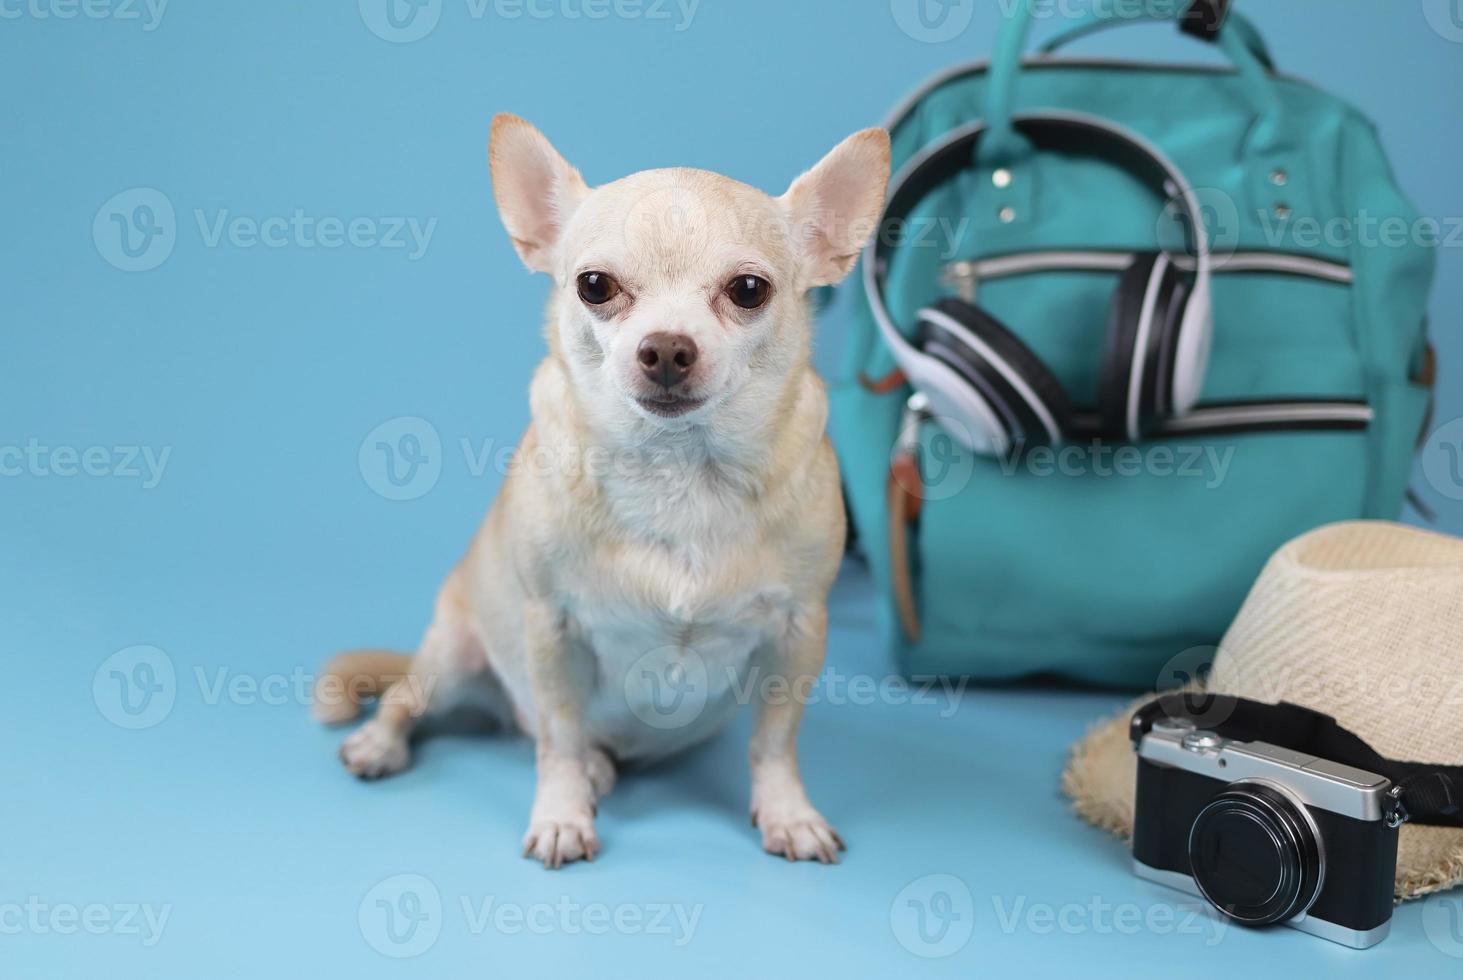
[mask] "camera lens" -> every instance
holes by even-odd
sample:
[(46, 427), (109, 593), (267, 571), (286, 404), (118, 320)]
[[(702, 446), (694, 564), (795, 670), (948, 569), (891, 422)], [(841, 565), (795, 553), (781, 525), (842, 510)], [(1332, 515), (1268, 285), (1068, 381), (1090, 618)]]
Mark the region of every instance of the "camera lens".
[(1258, 926), (1284, 922), (1306, 912), (1319, 893), (1324, 879), (1324, 857), (1316, 831), (1303, 806), (1276, 788), (1257, 783), (1235, 783), (1218, 795), (1200, 812), (1191, 829), (1188, 848), (1193, 877), (1204, 897), (1222, 912), (1241, 923)]

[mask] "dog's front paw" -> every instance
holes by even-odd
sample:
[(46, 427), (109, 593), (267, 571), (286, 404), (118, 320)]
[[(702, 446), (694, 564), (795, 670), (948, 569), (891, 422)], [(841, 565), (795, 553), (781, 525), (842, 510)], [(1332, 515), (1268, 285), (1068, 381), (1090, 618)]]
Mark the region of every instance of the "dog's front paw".
[(594, 828), (592, 812), (547, 816), (534, 815), (523, 843), (523, 855), (541, 861), (546, 869), (559, 869), (565, 864), (582, 859), (593, 861), (601, 848)]
[(765, 808), (753, 811), (753, 824), (761, 831), (763, 847), (769, 853), (782, 856), (790, 861), (815, 860), (825, 864), (838, 863), (838, 853), (847, 849), (841, 837), (816, 810), (808, 807), (783, 810)]
[(372, 721), (363, 726), (345, 739), (340, 750), (340, 757), (348, 772), (364, 780), (375, 780), (397, 773), (406, 768), (410, 760), (410, 752), (407, 736), (377, 721)]

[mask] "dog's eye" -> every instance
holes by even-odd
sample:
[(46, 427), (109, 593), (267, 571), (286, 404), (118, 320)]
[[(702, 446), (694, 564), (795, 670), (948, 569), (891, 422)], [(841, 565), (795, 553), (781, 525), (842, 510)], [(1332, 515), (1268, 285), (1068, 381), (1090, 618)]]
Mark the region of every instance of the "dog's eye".
[(578, 277), (578, 293), (582, 301), (591, 306), (599, 306), (609, 302), (621, 293), (621, 287), (610, 275), (600, 272), (585, 272)]
[(771, 284), (763, 278), (753, 275), (742, 275), (734, 279), (728, 286), (726, 292), (734, 304), (743, 310), (757, 310), (766, 304), (771, 294)]

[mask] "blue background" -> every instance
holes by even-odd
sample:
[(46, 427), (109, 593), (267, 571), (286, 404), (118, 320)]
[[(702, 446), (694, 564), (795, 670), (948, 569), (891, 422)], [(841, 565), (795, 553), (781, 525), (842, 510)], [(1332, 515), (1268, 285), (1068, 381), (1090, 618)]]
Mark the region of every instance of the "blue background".
[[(969, 29), (933, 44), (902, 33), (888, 1), (701, 0), (693, 16), (582, 18), (579, 0), (551, 0), (548, 17), (470, 16), (469, 0), (443, 0), (436, 29), (411, 44), (383, 40), (353, 2), (171, 2), (159, 21), (61, 16), (67, 0), (7, 0), (0, 8), (0, 115), (4, 370), (0, 383), (0, 446), (171, 450), (156, 487), (123, 473), (68, 476), (32, 464), (0, 479), (0, 645), (9, 681), (0, 767), (0, 974), (8, 978), (397, 974), (416, 967), (440, 976), (554, 974), (972, 975), (977, 969), (1143, 976), (1204, 959), (1215, 971), (1457, 971), (1463, 938), (1438, 929), (1463, 903), (1404, 907), (1387, 945), (1362, 956), (1292, 933), (1240, 934), (1144, 926), (1131, 935), (1080, 912), (1095, 901), (1152, 911), (1188, 901), (1130, 878), (1119, 845), (1070, 817), (1056, 785), (1066, 746), (1121, 696), (1034, 689), (968, 692), (949, 718), (946, 704), (820, 704), (811, 708), (803, 748), (811, 792), (853, 846), (842, 868), (790, 866), (761, 855), (746, 819), (745, 723), (680, 763), (626, 780), (601, 810), (602, 860), (551, 876), (515, 856), (533, 787), (527, 741), (446, 739), (426, 745), (408, 775), (371, 787), (348, 780), (333, 756), (339, 734), (315, 728), (300, 697), (211, 696), (216, 680), (296, 678), (342, 645), (414, 645), (435, 591), (500, 483), (463, 454), (511, 447), (526, 421), (526, 381), (540, 356), (543, 283), (523, 272), (492, 209), (484, 146), (491, 115), (509, 109), (536, 121), (593, 183), (662, 164), (710, 167), (776, 193), (847, 133), (872, 123), (928, 73), (989, 51), (999, 5), (982, 3)], [(1463, 16), (1442, 3), (1291, 0), (1244, 6), (1268, 35), (1281, 67), (1339, 92), (1377, 120), (1401, 182), (1427, 216), (1457, 223), (1463, 210), (1457, 95), (1463, 88)], [(559, 915), (552, 935), (472, 930), (461, 903), (702, 906), (691, 942), (647, 934), (574, 935)], [(289, 216), (298, 209), (311, 218), (436, 221), (424, 256), (405, 248), (210, 245), (196, 218)], [(159, 190), (176, 211), (171, 254), (150, 272), (121, 272), (115, 240), (92, 230), (105, 201), (134, 187)], [(172, 711), (143, 731), (115, 726), (102, 662), (139, 643), (159, 647), (175, 674)], [(35, 899), (50, 904), (170, 907), (162, 940), (8, 927), (5, 909)], [(439, 937), (413, 964), (382, 955), (373, 902), (403, 874), (423, 875), (442, 902)], [(358, 455), (370, 431), (398, 417), (443, 444), (409, 502), (383, 498), (383, 474)], [(1438, 423), (1463, 417), (1463, 349), (1453, 325), (1463, 302), (1463, 248), (1442, 248), (1433, 322), (1443, 368)], [(854, 568), (834, 596), (833, 665), (883, 678), (893, 668), (870, 642), (868, 584)], [(1077, 49), (1139, 57), (1211, 57), (1167, 28), (1132, 27)], [(933, 960), (909, 920), (910, 897), (951, 925), (959, 952)], [(1445, 530), (1463, 531), (1463, 488), (1418, 477)], [(1001, 921), (1016, 906), (1079, 909), (1050, 931), (1037, 916)]]

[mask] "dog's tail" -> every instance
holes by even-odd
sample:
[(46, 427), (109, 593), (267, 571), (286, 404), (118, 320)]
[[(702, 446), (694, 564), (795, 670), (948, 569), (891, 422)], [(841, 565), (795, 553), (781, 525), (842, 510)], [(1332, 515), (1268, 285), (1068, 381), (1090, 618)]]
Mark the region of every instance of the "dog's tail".
[(379, 698), (392, 684), (408, 676), (413, 658), (408, 654), (383, 650), (358, 650), (344, 652), (333, 658), (321, 672), (315, 683), (313, 713), (317, 721), (332, 725), (345, 723), (358, 717), (363, 698)]

